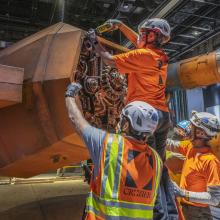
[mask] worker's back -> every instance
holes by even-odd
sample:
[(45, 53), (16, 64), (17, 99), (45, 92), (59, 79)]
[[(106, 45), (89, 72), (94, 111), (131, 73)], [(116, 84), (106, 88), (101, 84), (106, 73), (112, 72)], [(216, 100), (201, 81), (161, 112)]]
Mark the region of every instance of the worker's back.
[(153, 209), (161, 174), (161, 161), (157, 153), (147, 145), (140, 144), (129, 138), (125, 138), (116, 134), (110, 134), (106, 136), (103, 147), (100, 160), (100, 167), (97, 176), (92, 180), (91, 187), (91, 191), (87, 203), (87, 212), (88, 214), (86, 219), (96, 219), (95, 215), (102, 217), (105, 219), (113, 219), (113, 216), (129, 217), (129, 219), (135, 219), (139, 218), (144, 219), (153, 219)]
[(165, 88), (167, 76), (167, 59), (165, 55), (162, 50), (154, 48), (144, 48), (140, 49), (136, 49), (131, 51), (127, 53), (116, 55), (114, 56), (114, 60), (118, 69), (120, 73), (128, 73), (128, 92), (126, 102), (127, 103), (138, 100), (140, 101), (144, 101), (150, 104), (156, 108), (163, 111), (169, 111), (166, 105), (165, 94)]

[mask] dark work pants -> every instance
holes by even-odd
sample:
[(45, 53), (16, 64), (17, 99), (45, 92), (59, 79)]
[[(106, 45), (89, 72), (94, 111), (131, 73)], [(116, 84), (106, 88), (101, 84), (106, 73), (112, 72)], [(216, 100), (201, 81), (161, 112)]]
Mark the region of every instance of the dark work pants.
[[(182, 204), (182, 208), (185, 219), (186, 220), (215, 220), (220, 219), (219, 213), (217, 213), (218, 211), (215, 213), (212, 212), (212, 207), (200, 207), (184, 204)], [(214, 206), (213, 208), (215, 208)], [(216, 209), (218, 209), (217, 207)]]
[[(174, 194), (172, 187), (170, 187), (170, 179), (168, 173), (167, 167), (163, 167), (162, 175), (157, 197), (156, 200), (154, 210), (154, 220), (178, 220), (178, 213), (175, 201), (175, 197)], [(167, 136), (169, 129), (171, 125), (169, 113), (158, 110), (159, 119), (159, 123), (157, 128), (154, 134), (154, 136), (150, 137), (148, 141), (148, 144), (156, 150), (160, 156), (163, 161), (165, 161), (166, 143)]]
[(153, 133), (155, 134), (148, 139), (148, 144), (157, 151), (163, 161), (165, 161), (166, 143), (167, 135), (171, 126), (171, 124), (169, 112), (165, 112), (158, 110), (157, 110), (159, 118), (159, 122), (156, 131)]

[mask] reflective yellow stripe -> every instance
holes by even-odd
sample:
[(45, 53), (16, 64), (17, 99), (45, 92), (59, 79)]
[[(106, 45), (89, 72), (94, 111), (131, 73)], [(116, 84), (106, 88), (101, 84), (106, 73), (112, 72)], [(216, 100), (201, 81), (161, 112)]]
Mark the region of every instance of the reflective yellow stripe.
[(109, 134), (108, 136), (107, 134), (107, 141), (106, 146), (104, 152), (104, 158), (103, 160), (105, 161), (101, 161), (102, 172), (101, 177), (101, 194), (100, 192), (101, 197), (104, 197), (106, 188), (106, 184), (108, 175), (110, 155), (109, 157), (109, 151), (111, 150), (111, 146), (113, 135)]
[(157, 193), (160, 181), (161, 173), (161, 162), (162, 164), (160, 157), (156, 151), (152, 148), (150, 146), (150, 148), (153, 152), (155, 157), (156, 163), (156, 173), (155, 184), (156, 184), (155, 188), (154, 197), (152, 203), (153, 204), (154, 204), (157, 196)]
[(118, 159), (118, 138), (115, 134), (111, 145), (109, 144), (108, 143), (108, 148), (110, 148), (110, 154), (108, 155), (106, 155), (106, 157), (109, 156), (109, 164), (107, 177), (108, 181), (106, 182), (104, 198), (112, 198), (113, 189), (115, 181), (115, 177), (117, 178), (119, 177), (115, 176), (116, 171), (116, 167), (118, 162), (117, 157)]
[[(122, 172), (122, 164), (121, 166), (122, 162), (120, 165), (119, 179), (117, 189), (118, 187), (118, 192), (120, 192), (120, 187)], [(124, 159), (124, 144), (125, 142), (123, 137), (121, 137), (122, 139), (122, 146), (121, 146), (122, 148), (122, 152), (121, 163)]]
[(140, 203), (136, 203), (125, 201), (114, 200), (110, 199), (108, 200), (98, 197), (95, 193), (91, 192), (89, 193), (89, 197), (90, 197), (94, 199), (98, 202), (99, 202), (104, 205), (111, 206), (121, 207), (134, 209), (147, 210), (153, 210), (154, 206), (149, 206), (148, 204)]
[[(101, 217), (105, 217), (102, 215), (111, 216), (121, 216), (125, 217), (134, 218), (152, 219), (153, 217), (153, 210), (145, 210), (135, 209), (113, 206), (107, 206), (105, 203), (105, 205), (100, 202), (96, 201), (93, 197), (88, 197), (87, 200), (87, 210), (90, 210), (90, 207), (95, 209), (97, 214), (99, 215), (99, 213)], [(120, 205), (120, 202), (119, 203)]]

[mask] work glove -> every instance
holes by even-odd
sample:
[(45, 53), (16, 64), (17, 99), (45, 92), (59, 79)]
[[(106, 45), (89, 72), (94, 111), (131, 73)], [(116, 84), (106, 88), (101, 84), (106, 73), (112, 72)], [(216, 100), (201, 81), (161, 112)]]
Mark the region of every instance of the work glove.
[(98, 43), (96, 33), (94, 29), (90, 29), (87, 33), (86, 35), (90, 42), (94, 45)]
[(170, 185), (173, 189), (173, 191), (175, 195), (176, 196), (183, 197), (187, 196), (185, 194), (185, 190), (181, 189), (174, 181), (170, 180)]
[(185, 160), (187, 158), (185, 156), (179, 153), (174, 152), (167, 150), (166, 153), (166, 160), (173, 158), (177, 158), (181, 160)]
[(110, 19), (108, 20), (104, 23), (108, 23), (112, 25), (114, 30), (117, 30), (122, 23), (120, 20), (114, 19)]
[(65, 97), (75, 97), (82, 88), (81, 84), (77, 83), (71, 83), (67, 88), (66, 92), (65, 93)]

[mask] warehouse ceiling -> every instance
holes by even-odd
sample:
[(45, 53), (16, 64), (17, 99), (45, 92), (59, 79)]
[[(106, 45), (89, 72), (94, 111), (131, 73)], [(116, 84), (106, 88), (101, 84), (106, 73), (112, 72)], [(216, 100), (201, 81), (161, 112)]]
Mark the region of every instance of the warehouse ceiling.
[[(208, 41), (214, 40), (220, 31), (220, 0), (27, 0), (1, 0), (0, 17), (0, 47), (4, 48), (13, 43), (40, 30), (57, 22), (62, 21), (86, 30), (90, 28), (94, 28), (101, 24), (109, 18), (115, 18), (123, 20), (128, 25), (136, 30), (138, 26), (144, 19), (152, 17), (159, 17), (167, 19), (171, 25), (172, 31), (171, 41), (164, 48), (169, 55), (171, 61), (182, 59), (186, 54), (191, 52), (199, 45)], [(104, 36), (131, 48), (132, 46), (118, 31)]]

